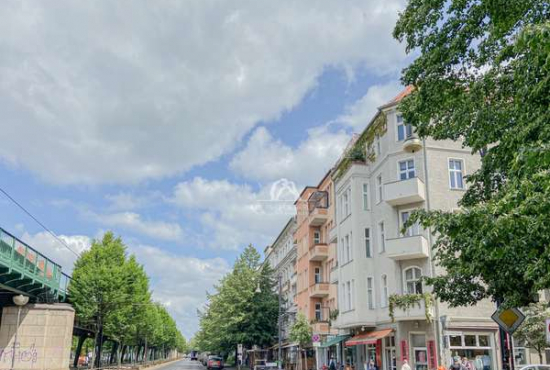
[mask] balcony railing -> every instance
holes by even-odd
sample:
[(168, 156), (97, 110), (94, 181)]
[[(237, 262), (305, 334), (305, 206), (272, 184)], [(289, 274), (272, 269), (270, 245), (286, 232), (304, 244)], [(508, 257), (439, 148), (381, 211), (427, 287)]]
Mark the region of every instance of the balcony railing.
[(415, 177), (409, 179), (397, 181), (385, 184), (384, 188), (386, 202), (392, 206), (396, 206), (425, 201), (425, 185), (419, 178)]
[(27, 244), (15, 237), (0, 227), (0, 265), (7, 269), (9, 274), (15, 272), (19, 274), (21, 280), (30, 280), (31, 283), (24, 284), (30, 294), (36, 293), (44, 288), (48, 288), (50, 292), (56, 295), (63, 301), (66, 296), (70, 277), (62, 273), (61, 266), (57, 264)]
[(317, 244), (315, 244), (309, 251), (309, 260), (312, 261), (323, 261), (327, 259), (329, 255), (329, 249), (328, 245), (321, 243)]
[(320, 282), (310, 285), (309, 290), (309, 294), (310, 298), (320, 298), (327, 297), (329, 294), (330, 284), (327, 282)]
[(402, 260), (425, 258), (429, 258), (429, 244), (426, 238), (422, 235), (416, 235), (412, 236), (407, 236), (398, 238), (388, 239), (386, 241), (386, 253), (387, 257), (397, 261)]
[(324, 224), (328, 219), (328, 193), (325, 191), (314, 191), (310, 196), (308, 200), (309, 224), (312, 226), (319, 226)]

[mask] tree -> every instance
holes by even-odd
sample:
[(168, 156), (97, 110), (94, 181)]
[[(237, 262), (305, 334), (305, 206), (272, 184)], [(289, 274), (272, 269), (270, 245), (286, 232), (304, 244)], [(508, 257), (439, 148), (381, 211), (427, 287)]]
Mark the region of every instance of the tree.
[(272, 276), (273, 272), (269, 266), (260, 264), (260, 256), (254, 247), (248, 246), (238, 258), (235, 263), (231, 272), (222, 278), (218, 285), (214, 287), (215, 293), (207, 295), (208, 303), (203, 311), (199, 312), (200, 320), (200, 329), (195, 338), (195, 343), (202, 350), (227, 354), (236, 350), (237, 344), (242, 343), (246, 348), (250, 348), (254, 345), (265, 346), (272, 344), (276, 335), (278, 308), (278, 300), (275, 291), (275, 281)]
[(550, 141), (550, 58), (550, 6), (546, 0), (458, 0), (444, 1), (410, 0), (394, 28), (394, 37), (406, 43), (407, 51), (420, 51), (418, 58), (403, 71), (402, 82), (415, 88), (402, 102), (399, 107), (406, 121), (413, 125), (421, 137), (432, 137), (437, 140), (462, 139), (465, 146), (481, 154), (481, 168), (468, 177), (469, 188), (461, 200), (462, 213), (448, 213), (439, 211), (417, 212), (410, 222), (419, 221), (436, 233), (435, 261), (446, 270), (445, 274), (428, 280), (438, 297), (454, 306), (474, 304), (481, 299), (490, 298), (507, 306), (523, 307), (536, 300), (537, 292), (550, 286), (550, 223), (547, 218), (550, 213)]
[(306, 346), (311, 343), (312, 337), (312, 330), (309, 324), (307, 319), (304, 314), (300, 312), (297, 316), (297, 318), (291, 329), (289, 337), (291, 341), (299, 344), (299, 351), (300, 355), (299, 357), (301, 362), (301, 355), (302, 349)]
[(527, 308), (523, 310), (526, 317), (523, 323), (519, 327), (514, 334), (514, 340), (525, 343), (525, 347), (533, 349), (539, 354), (540, 363), (543, 363), (543, 355), (547, 346), (545, 326), (545, 321), (550, 315), (550, 311), (545, 303), (533, 303)]

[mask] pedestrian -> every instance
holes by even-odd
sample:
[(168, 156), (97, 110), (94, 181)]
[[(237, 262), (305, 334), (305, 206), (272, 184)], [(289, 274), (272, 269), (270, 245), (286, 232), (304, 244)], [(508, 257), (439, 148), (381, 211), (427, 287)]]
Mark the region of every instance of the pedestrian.
[(335, 370), (337, 369), (336, 366), (334, 359), (334, 357), (331, 357), (329, 364), (329, 370)]
[(401, 369), (402, 370), (411, 370), (411, 368), (408, 362), (409, 361), (405, 359), (404, 361), (403, 359), (403, 363)]
[(455, 358), (453, 361), (452, 365), (450, 366), (449, 370), (462, 370), (461, 364), (459, 360)]
[(472, 364), (469, 362), (467, 357), (463, 357), (462, 359), (461, 366), (461, 370), (473, 370)]
[(373, 359), (372, 358), (369, 362), (367, 367), (366, 370), (378, 370), (378, 368)]

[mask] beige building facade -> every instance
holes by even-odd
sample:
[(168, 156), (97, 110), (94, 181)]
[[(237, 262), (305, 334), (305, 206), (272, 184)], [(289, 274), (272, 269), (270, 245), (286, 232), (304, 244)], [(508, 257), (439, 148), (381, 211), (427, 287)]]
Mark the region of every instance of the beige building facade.
[[(499, 368), (497, 326), (490, 317), (496, 307), (490, 302), (482, 302), (475, 307), (453, 308), (431, 299), (430, 288), (421, 282), (421, 276), (433, 276), (443, 272), (434, 264), (431, 247), (434, 238), (429, 232), (416, 225), (403, 230), (403, 226), (412, 212), (419, 209), (453, 211), (466, 190), (465, 176), (480, 168), (480, 158), (458, 142), (418, 139), (395, 108), (408, 89), (390, 103), (382, 107), (334, 170), (333, 176), (336, 204), (336, 236), (338, 243), (338, 292), (340, 312), (336, 325), (340, 334), (348, 335), (349, 339), (341, 342), (344, 350), (343, 360), (349, 367), (362, 368), (364, 362), (373, 359), (381, 370), (397, 370), (406, 359), (414, 370), (430, 370), (442, 365), (448, 368), (454, 356), (467, 357), (475, 370), (494, 370)], [(416, 303), (405, 307), (403, 302), (412, 300)]]

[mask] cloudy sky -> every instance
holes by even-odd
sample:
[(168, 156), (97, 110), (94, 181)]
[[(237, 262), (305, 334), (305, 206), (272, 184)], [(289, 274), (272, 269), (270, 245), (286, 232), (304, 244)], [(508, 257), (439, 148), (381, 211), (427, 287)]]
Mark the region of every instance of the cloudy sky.
[[(204, 302), (206, 292), (229, 269), (238, 253), (250, 242), (260, 250), (273, 241), (289, 216), (287, 207), (272, 207), (273, 190), (280, 184), (294, 184), (298, 192), (306, 184), (316, 184), (337, 158), (353, 133), (361, 131), (377, 107), (399, 93), (399, 70), (409, 62), (403, 48), (390, 35), (404, 0), (218, 1), (211, 0), (161, 1), (4, 1), (0, 2), (0, 185), (77, 251), (84, 250), (107, 229), (121, 235), (151, 276), (155, 299), (165, 303), (188, 338), (197, 330), (196, 308)], [(0, 196), (0, 225), (62, 264), (70, 272), (75, 257), (10, 202)]]

